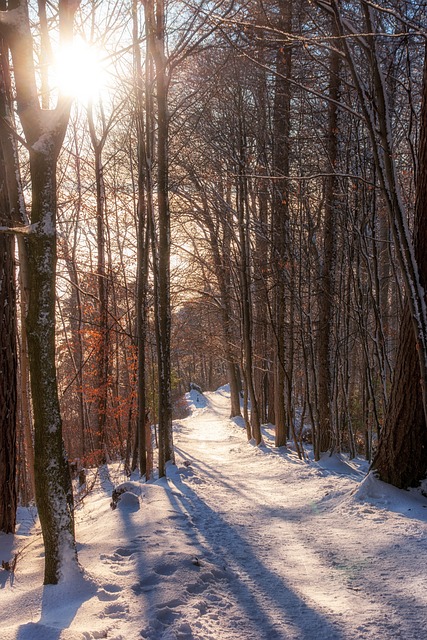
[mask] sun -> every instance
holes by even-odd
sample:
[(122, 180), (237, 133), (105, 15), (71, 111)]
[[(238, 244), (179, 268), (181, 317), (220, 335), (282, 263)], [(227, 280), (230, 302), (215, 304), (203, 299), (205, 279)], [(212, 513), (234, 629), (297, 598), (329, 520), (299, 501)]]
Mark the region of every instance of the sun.
[(102, 90), (106, 85), (106, 73), (105, 56), (100, 49), (81, 40), (77, 39), (71, 44), (63, 47), (56, 54), (53, 68), (54, 76), (54, 82), (59, 92), (63, 94), (74, 98), (80, 102), (86, 103), (97, 98)]

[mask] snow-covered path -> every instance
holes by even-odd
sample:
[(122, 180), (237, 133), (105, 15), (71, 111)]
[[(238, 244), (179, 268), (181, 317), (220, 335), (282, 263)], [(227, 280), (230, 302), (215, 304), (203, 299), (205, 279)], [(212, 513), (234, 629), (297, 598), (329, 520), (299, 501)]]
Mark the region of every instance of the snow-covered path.
[[(320, 639), (393, 638), (418, 639), (426, 637), (427, 596), (424, 583), (427, 555), (424, 505), (400, 504), (400, 491), (393, 500), (393, 489), (377, 493), (381, 483), (374, 483), (371, 499), (366, 502), (350, 495), (360, 482), (358, 470), (336, 459), (324, 461), (326, 467), (299, 461), (293, 452), (278, 452), (271, 448), (255, 448), (246, 443), (244, 430), (227, 419), (229, 408), (228, 394), (217, 393), (208, 395), (207, 407), (186, 421), (181, 422), (176, 435), (178, 457), (177, 462), (183, 476), (177, 500), (190, 515), (198, 534), (198, 542), (215, 563), (220, 559), (231, 575), (226, 588), (221, 587), (217, 609), (221, 609), (220, 630), (216, 636), (207, 624), (204, 637), (254, 639)], [(183, 461), (189, 464), (187, 474), (182, 467)], [(359, 494), (369, 497), (369, 487)], [(388, 510), (395, 505), (401, 513)]]
[[(89, 494), (83, 494), (76, 510), (76, 529), (82, 574), (69, 566), (60, 585), (43, 587), (43, 549), (39, 525), (33, 509), (20, 509), (16, 536), (0, 534), (0, 560), (9, 560), (18, 552), (15, 573), (0, 569), (0, 640), (264, 640), (424, 640), (427, 636), (427, 500), (418, 492), (402, 492), (361, 473), (358, 463), (349, 463), (336, 455), (316, 462), (299, 460), (293, 450), (275, 450), (270, 432), (265, 430), (265, 446), (258, 448), (247, 443), (245, 428), (228, 418), (229, 402), (227, 391), (221, 390), (202, 396), (192, 393), (193, 414), (175, 424), (176, 466), (168, 465), (168, 477), (144, 485), (137, 477), (129, 482), (118, 464), (95, 473)], [(110, 507), (112, 490), (120, 486), (127, 489), (113, 511)]]

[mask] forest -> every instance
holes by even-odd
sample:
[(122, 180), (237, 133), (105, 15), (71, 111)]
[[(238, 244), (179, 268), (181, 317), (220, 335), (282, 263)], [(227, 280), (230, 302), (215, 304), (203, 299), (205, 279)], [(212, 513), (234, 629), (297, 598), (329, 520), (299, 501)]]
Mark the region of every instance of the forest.
[(128, 475), (136, 472), (145, 480), (165, 477), (167, 465), (175, 460), (173, 421), (187, 417), (186, 391), (212, 391), (229, 384), (229, 417), (242, 417), (247, 441), (262, 448), (264, 424), (273, 425), (274, 448), (291, 448), (302, 462), (309, 444), (315, 461), (336, 453), (364, 459), (381, 480), (401, 489), (419, 486), (427, 471), (427, 312), (425, 290), (427, 275), (427, 111), (426, 4), (424, 0), (61, 0), (0, 0), (0, 485), (0, 532), (14, 533), (18, 505), (37, 504), (45, 553), (44, 584), (57, 584), (64, 564), (77, 562), (73, 487), (92, 470), (121, 461)]

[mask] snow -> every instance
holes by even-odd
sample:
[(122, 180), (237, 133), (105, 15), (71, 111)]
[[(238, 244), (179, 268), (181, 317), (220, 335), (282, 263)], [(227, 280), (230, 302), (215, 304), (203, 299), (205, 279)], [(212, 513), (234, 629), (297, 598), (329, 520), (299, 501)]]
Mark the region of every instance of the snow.
[[(418, 491), (403, 492), (380, 482), (372, 473), (365, 475), (366, 465), (362, 460), (350, 461), (341, 455), (325, 456), (317, 464), (308, 448), (306, 460), (300, 460), (292, 449), (275, 449), (271, 426), (264, 427), (262, 448), (249, 445), (240, 420), (229, 420), (229, 397), (225, 388), (214, 393), (186, 394), (192, 415), (175, 423), (176, 465), (167, 466), (167, 477), (144, 485), (136, 478), (127, 479), (118, 465), (101, 469), (94, 490), (81, 494), (76, 513), (79, 557), (83, 573), (70, 572), (59, 585), (43, 587), (43, 552), (40, 531), (34, 510), (20, 509), (17, 534), (0, 536), (0, 560), (9, 560), (18, 552), (15, 573), (0, 570), (0, 627), (2, 640), (91, 640), (99, 637), (114, 640), (369, 640), (424, 639), (427, 620), (427, 593), (424, 580), (427, 557), (427, 499)], [(114, 488), (118, 496), (116, 509), (110, 507)]]

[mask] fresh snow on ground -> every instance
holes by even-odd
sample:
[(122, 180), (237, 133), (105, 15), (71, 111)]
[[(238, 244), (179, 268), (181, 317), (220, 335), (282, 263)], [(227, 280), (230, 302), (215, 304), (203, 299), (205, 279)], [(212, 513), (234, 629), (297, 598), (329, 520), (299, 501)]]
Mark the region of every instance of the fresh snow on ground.
[[(291, 449), (275, 449), (271, 429), (264, 429), (264, 445), (259, 448), (247, 443), (241, 420), (229, 420), (229, 396), (226, 389), (202, 395), (194, 391), (187, 395), (192, 414), (175, 424), (176, 466), (168, 466), (168, 478), (143, 485), (134, 477), (129, 482), (117, 465), (101, 471), (92, 490), (80, 500), (76, 513), (79, 558), (84, 571), (80, 574), (70, 571), (61, 585), (43, 587), (43, 550), (39, 526), (34, 510), (20, 509), (17, 535), (0, 535), (0, 560), (9, 561), (18, 553), (15, 572), (0, 570), (0, 640), (89, 640), (103, 638), (114, 640), (224, 640), (419, 640), (427, 637), (427, 600), (426, 577), (427, 555), (427, 500), (418, 491), (404, 492), (385, 485), (369, 474), (362, 462), (348, 461), (342, 456), (325, 457), (317, 464), (309, 456), (302, 462)], [(123, 484), (126, 491), (119, 496), (116, 509), (110, 507), (112, 492)]]

